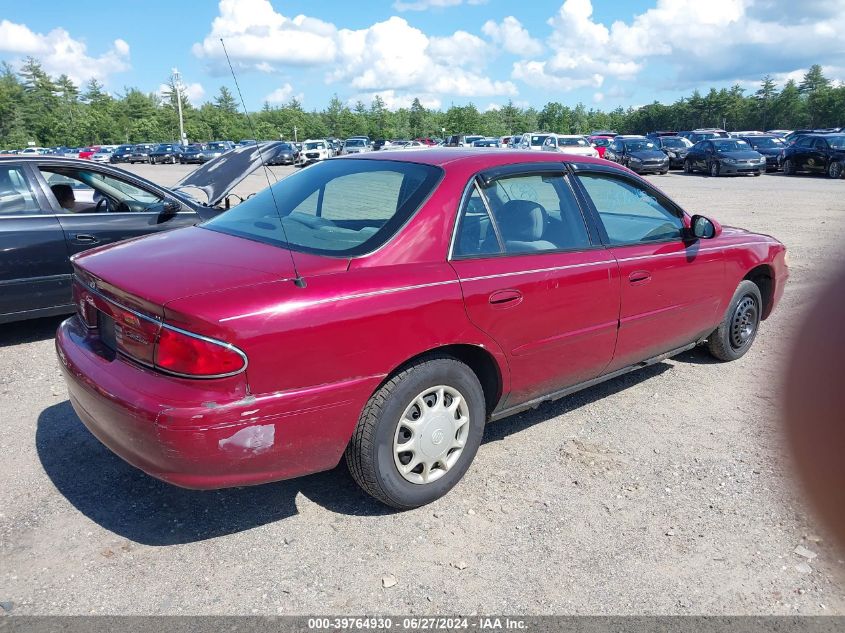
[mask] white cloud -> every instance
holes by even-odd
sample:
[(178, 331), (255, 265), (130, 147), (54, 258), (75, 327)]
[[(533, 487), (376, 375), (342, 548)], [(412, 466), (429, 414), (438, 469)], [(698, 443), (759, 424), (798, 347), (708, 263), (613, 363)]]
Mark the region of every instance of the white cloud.
[[(591, 0), (566, 0), (547, 22), (552, 30), (546, 41), (552, 53), (545, 59), (534, 57), (514, 63), (511, 77), (535, 86), (564, 91), (587, 87), (601, 87), (607, 79), (628, 80), (636, 78), (647, 64), (657, 60), (675, 68), (677, 76), (665, 78), (664, 85), (675, 88), (695, 86), (716, 81), (758, 80), (765, 73), (776, 75), (794, 74), (812, 64), (842, 58), (845, 54), (845, 0), (832, 0), (806, 7), (812, 18), (805, 17), (804, 6), (774, 0), (656, 0), (654, 7), (627, 21), (615, 21), (610, 26), (594, 20)], [(842, 63), (830, 67), (834, 79), (842, 78)], [(484, 27), (491, 37), (496, 36), (498, 25), (487, 23)], [(605, 90), (601, 97), (613, 96)]]
[[(431, 38), (402, 18), (394, 17), (365, 29), (353, 31), (343, 30), (339, 32), (339, 58), (336, 69), (326, 77), (329, 82), (348, 81), (352, 87), (364, 91), (423, 92), (433, 94), (468, 97), (502, 95), (514, 95), (518, 91), (511, 81), (497, 81), (470, 69), (462, 68), (468, 61), (460, 55), (480, 58), (486, 45), (482, 40), (467, 33), (459, 32), (448, 38)], [(450, 47), (460, 52), (448, 55)]]
[[(464, 0), (412, 0), (409, 2), (401, 0), (397, 0), (392, 7), (398, 11), (424, 11), (434, 8), (441, 9), (461, 5)], [(479, 5), (484, 4), (489, 0), (467, 0), (467, 4), (472, 5)]]
[(294, 89), (289, 82), (284, 84), (270, 93), (265, 97), (265, 101), (271, 103), (283, 104), (289, 102), (292, 98), (296, 98), (297, 101), (302, 102), (304, 97), (303, 93), (294, 93)]
[(46, 34), (36, 33), (24, 24), (18, 24), (5, 19), (0, 22), (0, 52), (21, 56), (13, 61), (13, 65), (19, 66), (23, 56), (34, 56), (40, 61), (45, 71), (52, 75), (65, 74), (79, 85), (92, 78), (106, 83), (112, 74), (129, 70), (130, 46), (122, 39), (116, 39), (105, 53), (95, 57), (88, 54), (87, 45), (81, 40), (74, 39), (64, 28), (55, 28)]
[(210, 33), (201, 42), (193, 45), (192, 50), (195, 56), (212, 61), (218, 70), (225, 70), (225, 56), (220, 40), (223, 39), (233, 63), (242, 69), (255, 69), (267, 72), (273, 70), (274, 65), (312, 65), (332, 62), (336, 54), (336, 27), (329, 23), (302, 15), (290, 18), (276, 12), (268, 0), (219, 0), (219, 15), (213, 20)]
[(507, 16), (501, 23), (497, 23), (493, 20), (489, 20), (482, 26), (482, 32), (503, 49), (509, 53), (523, 57), (529, 57), (538, 55), (542, 53), (543, 47), (539, 41), (532, 37), (528, 30), (523, 26), (519, 20), (512, 16)]
[(413, 102), (414, 98), (418, 98), (420, 102), (425, 108), (432, 109), (439, 109), (443, 102), (435, 95), (425, 93), (417, 95), (398, 93), (391, 89), (382, 91), (356, 94), (347, 101), (348, 105), (352, 106), (360, 101), (369, 106), (376, 96), (380, 97), (384, 103), (386, 108), (390, 110), (396, 110), (402, 108), (409, 108)]
[[(205, 95), (205, 89), (200, 83), (196, 82), (193, 83), (181, 85), (181, 90), (183, 94), (192, 105), (197, 106), (201, 105), (203, 98)], [(159, 85), (158, 93), (160, 97), (163, 98), (170, 92), (170, 85), (163, 83)]]
[(267, 0), (220, 0), (219, 16), (213, 20), (210, 33), (192, 48), (196, 56), (214, 61), (218, 65), (226, 63), (218, 38), (224, 37), (233, 63), (244, 69), (274, 72), (281, 66), (300, 65), (327, 68), (326, 83), (343, 82), (361, 94), (384, 93), (394, 103), (400, 104), (416, 95), (444, 95), (464, 97), (511, 96), (518, 92), (514, 83), (508, 80), (495, 80), (480, 71), (495, 51), (490, 43), (471, 33), (459, 30), (448, 36), (429, 36), (400, 17), (395, 16), (362, 29), (338, 29), (332, 24), (301, 15), (291, 19), (276, 12)]

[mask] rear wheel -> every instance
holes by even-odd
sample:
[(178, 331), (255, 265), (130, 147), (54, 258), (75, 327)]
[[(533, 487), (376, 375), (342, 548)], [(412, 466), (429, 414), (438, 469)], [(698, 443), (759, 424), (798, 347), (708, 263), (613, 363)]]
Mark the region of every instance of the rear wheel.
[(710, 168), (710, 175), (713, 177), (718, 177), (720, 174), (720, 164), (716, 161), (715, 161), (711, 163)]
[(829, 177), (833, 179), (838, 179), (842, 177), (843, 173), (843, 166), (841, 162), (832, 161), (829, 166), (827, 172)]
[(750, 348), (756, 336), (762, 315), (762, 299), (760, 291), (756, 284), (744, 279), (739, 285), (730, 303), (724, 319), (717, 329), (709, 336), (707, 344), (709, 352), (716, 358), (723, 361), (731, 361), (742, 357)]
[(786, 175), (795, 175), (796, 172), (794, 164), (791, 159), (786, 159), (783, 163), (783, 173)]
[(366, 492), (385, 504), (401, 509), (415, 508), (429, 503), (446, 494), (463, 476), (471, 464), (482, 438), (486, 415), (484, 394), (477, 377), (468, 366), (453, 358), (441, 356), (420, 360), (395, 375), (373, 394), (362, 412), (346, 453), (346, 460), (353, 478)]

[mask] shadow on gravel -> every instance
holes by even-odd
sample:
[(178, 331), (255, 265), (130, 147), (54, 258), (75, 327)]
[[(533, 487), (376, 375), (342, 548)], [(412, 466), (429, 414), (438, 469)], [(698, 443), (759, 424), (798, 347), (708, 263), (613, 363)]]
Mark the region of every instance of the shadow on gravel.
[(677, 361), (682, 363), (704, 365), (723, 364), (723, 361), (720, 361), (711, 355), (704, 346), (700, 345), (696, 347), (672, 358), (672, 360)]
[(528, 411), (490, 424), (486, 427), (482, 443), (502, 440), (511, 435), (556, 417), (570, 412), (658, 376), (671, 369), (671, 365), (664, 363), (658, 363), (653, 365), (637, 370), (555, 401), (542, 404), (537, 409)]
[(39, 416), (36, 437), (36, 449), (45, 471), (61, 494), (80, 512), (104, 528), (122, 537), (144, 545), (160, 546), (195, 542), (244, 531), (297, 514), (296, 495), (301, 493), (315, 503), (333, 512), (350, 515), (369, 516), (389, 514), (391, 510), (375, 501), (358, 488), (348, 473), (344, 462), (334, 470), (297, 479), (258, 486), (211, 491), (186, 490), (158, 481), (122, 461), (88, 432), (76, 415), (69, 402), (65, 401), (44, 410)]
[(54, 337), (59, 324), (70, 315), (59, 316), (42, 318), (0, 325), (0, 348), (26, 343), (44, 340)]
[[(61, 494), (80, 512), (107, 530), (135, 542), (153, 546), (161, 546), (195, 542), (244, 531), (297, 514), (296, 497), (299, 492), (315, 503), (334, 513), (362, 516), (386, 515), (395, 512), (370, 498), (354, 483), (343, 462), (334, 470), (297, 479), (258, 486), (212, 491), (186, 490), (158, 481), (129, 465), (105, 448), (80, 422), (69, 402), (65, 401), (45, 409), (39, 416), (36, 435), (36, 449), (45, 471)], [(658, 363), (532, 410), (488, 425), (482, 442), (496, 441), (658, 376), (672, 367), (667, 363)]]

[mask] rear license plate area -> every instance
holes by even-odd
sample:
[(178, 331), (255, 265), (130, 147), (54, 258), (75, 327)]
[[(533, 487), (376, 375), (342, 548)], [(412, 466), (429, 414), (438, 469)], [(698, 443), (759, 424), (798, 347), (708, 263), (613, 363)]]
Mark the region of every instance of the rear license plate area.
[(97, 325), (101, 341), (107, 348), (113, 352), (116, 352), (117, 348), (115, 329), (115, 322), (110, 316), (98, 310), (97, 319)]

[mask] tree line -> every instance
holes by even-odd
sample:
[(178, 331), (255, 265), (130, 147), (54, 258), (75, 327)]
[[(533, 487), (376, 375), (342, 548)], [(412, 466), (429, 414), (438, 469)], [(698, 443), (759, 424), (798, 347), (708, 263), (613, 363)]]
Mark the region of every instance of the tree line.
[(845, 84), (836, 84), (825, 77), (819, 64), (811, 67), (800, 82), (789, 80), (781, 88), (767, 75), (753, 93), (737, 85), (701, 94), (698, 90), (670, 104), (655, 102), (641, 107), (603, 111), (579, 103), (573, 107), (553, 100), (540, 109), (518, 107), (512, 103), (482, 112), (472, 103), (443, 110), (425, 108), (417, 98), (410, 107), (390, 110), (378, 95), (368, 104), (359, 101), (350, 108), (335, 95), (325, 109), (306, 111), (295, 98), (278, 108), (267, 103), (247, 119), (230, 90), (223, 85), (213, 99), (196, 108), (171, 84), (162, 94), (148, 93), (131, 87), (111, 96), (95, 78), (79, 88), (68, 76), (50, 77), (36, 58), (28, 57), (17, 71), (5, 62), (0, 65), (0, 148), (13, 149), (29, 145), (78, 147), (87, 145), (169, 141), (179, 139), (177, 98), (181, 98), (185, 130), (190, 141), (254, 138), (284, 140), (365, 135), (375, 138), (409, 138), (466, 133), (500, 136), (537, 130), (561, 133), (584, 134), (596, 129), (611, 129), (621, 133), (643, 133), (653, 130), (681, 130), (702, 127), (724, 127), (736, 130), (845, 126)]

